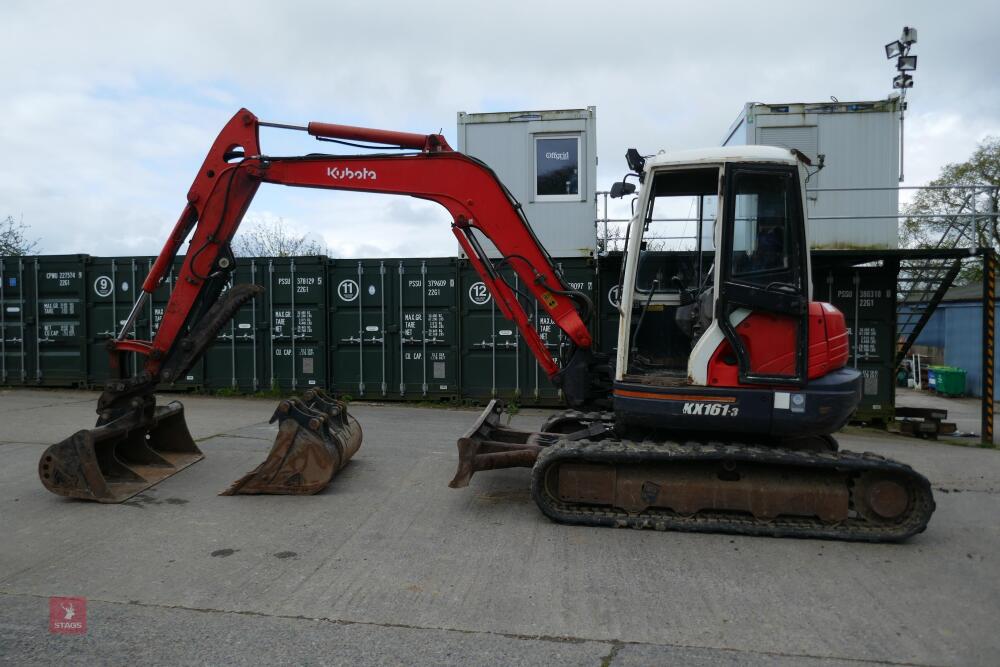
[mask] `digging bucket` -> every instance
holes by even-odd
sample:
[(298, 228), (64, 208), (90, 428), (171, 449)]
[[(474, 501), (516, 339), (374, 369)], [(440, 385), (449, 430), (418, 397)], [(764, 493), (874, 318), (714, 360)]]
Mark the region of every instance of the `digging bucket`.
[(47, 448), (39, 461), (39, 475), (44, 487), (59, 495), (107, 503), (120, 503), (171, 476), (204, 457), (192, 438), (186, 424), (182, 403), (175, 401), (163, 406), (153, 406), (126, 414), (106, 424), (90, 429), (79, 431), (68, 438)]
[(235, 482), (219, 495), (258, 494), (306, 495), (318, 493), (330, 483), (337, 471), (343, 468), (360, 447), (362, 439), (362, 431), (358, 422), (348, 414), (346, 404), (334, 399), (318, 389), (311, 389), (301, 397), (281, 401), (271, 419), (279, 423), (278, 435), (264, 462)]

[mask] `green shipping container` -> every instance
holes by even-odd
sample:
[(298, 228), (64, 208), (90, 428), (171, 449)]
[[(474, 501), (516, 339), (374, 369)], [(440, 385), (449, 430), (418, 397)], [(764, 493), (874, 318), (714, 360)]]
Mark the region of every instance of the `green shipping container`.
[(457, 260), (450, 258), (424, 259), (330, 260), (329, 265), (330, 334), (331, 386), (337, 393), (360, 397), (403, 400), (454, 399), (459, 395), (458, 347), (459, 329), (457, 301), (458, 287)]
[(894, 271), (881, 267), (864, 267), (817, 265), (819, 261), (827, 262), (832, 261), (828, 256), (818, 260), (814, 259), (813, 274), (813, 299), (831, 303), (845, 314), (849, 326), (854, 319), (865, 320), (894, 321), (896, 309), (896, 276)]
[[(138, 258), (126, 257), (100, 258), (91, 257), (86, 265), (87, 341), (87, 385), (94, 387), (104, 387), (111, 373), (107, 343), (119, 333), (133, 306), (137, 290), (148, 270), (149, 258), (145, 257)], [(129, 337), (150, 340), (149, 326), (153, 306), (151, 301)], [(136, 373), (140, 362), (136, 355), (132, 354), (127, 356), (125, 373), (129, 375)]]
[[(462, 318), (462, 394), (464, 398), (485, 401), (495, 397), (526, 404), (555, 406), (562, 402), (561, 391), (554, 387), (514, 323), (502, 316), (486, 287), (470, 264), (463, 261), (461, 271), (460, 307)], [(570, 347), (570, 342), (534, 298), (521, 298), (549, 353), (559, 364)], [(584, 292), (593, 299), (597, 278), (592, 261), (584, 258), (555, 260), (570, 287)], [(527, 291), (515, 273), (505, 268), (501, 273), (515, 290)]]
[(814, 255), (813, 276), (813, 298), (831, 303), (844, 314), (849, 334), (850, 354), (848, 365), (861, 371), (863, 377), (861, 401), (852, 421), (886, 424), (895, 418), (895, 385), (896, 277), (894, 268), (841, 266), (835, 263), (836, 257), (824, 256), (818, 258)]
[(0, 384), (19, 384), (37, 386), (80, 386), (85, 383), (87, 354), (85, 296), (85, 255), (52, 255), (20, 258), (0, 258)]

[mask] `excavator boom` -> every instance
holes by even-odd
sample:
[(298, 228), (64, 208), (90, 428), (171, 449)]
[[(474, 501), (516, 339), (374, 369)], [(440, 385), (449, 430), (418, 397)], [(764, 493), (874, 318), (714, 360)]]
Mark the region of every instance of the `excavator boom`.
[[(301, 187), (406, 195), (437, 202), (452, 214), (452, 230), (472, 264), (497, 301), (501, 314), (515, 322), (546, 373), (553, 378), (560, 368), (547, 351), (514, 289), (503, 280), (474, 231), (493, 242), (508, 265), (577, 348), (590, 349), (593, 340), (580, 313), (580, 304), (532, 232), (516, 203), (492, 170), (482, 162), (452, 150), (442, 136), (412, 134), (311, 122), (304, 130), (321, 138), (387, 143), (421, 151), (413, 154), (313, 155), (298, 157), (270, 157), (261, 154), (258, 140), (260, 121), (247, 110), (241, 110), (221, 131), (187, 195), (188, 203), (144, 284), (143, 292), (150, 295), (167, 273), (184, 240), (193, 231), (190, 246), (157, 334), (148, 346), (119, 338), (116, 348), (148, 353), (144, 368), (152, 377), (167, 370), (181, 333), (211, 277), (232, 268), (229, 244), (261, 183)], [(162, 379), (170, 382), (175, 376), (168, 372)]]

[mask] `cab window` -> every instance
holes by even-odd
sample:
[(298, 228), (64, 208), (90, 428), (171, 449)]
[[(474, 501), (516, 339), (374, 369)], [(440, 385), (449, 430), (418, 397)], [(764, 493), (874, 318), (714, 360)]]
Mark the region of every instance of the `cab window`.
[(733, 182), (734, 209), (731, 275), (742, 282), (771, 282), (775, 275), (789, 272), (794, 241), (792, 231), (794, 227), (794, 218), (798, 213), (794, 197), (795, 182), (790, 172), (737, 172)]

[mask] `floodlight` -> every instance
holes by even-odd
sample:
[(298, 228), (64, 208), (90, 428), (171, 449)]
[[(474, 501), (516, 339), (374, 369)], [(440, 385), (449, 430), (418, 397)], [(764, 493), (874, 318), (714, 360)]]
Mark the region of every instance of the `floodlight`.
[(626, 153), (626, 160), (629, 167), (632, 171), (641, 175), (643, 171), (645, 163), (645, 158), (634, 148), (629, 148)]
[(912, 76), (903, 73), (896, 76), (893, 80), (893, 88), (898, 89), (913, 88), (913, 81)]
[(905, 46), (909, 46), (913, 44), (917, 43), (917, 29), (910, 27), (904, 27), (901, 36), (900, 40)]
[(901, 55), (903, 51), (903, 43), (898, 40), (885, 45), (886, 55), (887, 59), (891, 59)]
[(897, 70), (901, 72), (912, 71), (917, 68), (917, 55), (901, 55), (897, 60)]

